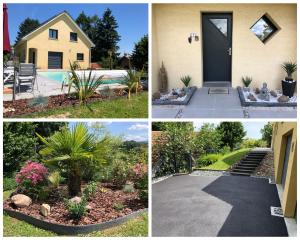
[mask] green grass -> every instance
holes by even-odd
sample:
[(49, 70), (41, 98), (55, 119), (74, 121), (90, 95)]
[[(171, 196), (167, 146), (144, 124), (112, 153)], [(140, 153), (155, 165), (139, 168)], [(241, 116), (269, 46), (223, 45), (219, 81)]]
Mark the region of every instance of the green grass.
[[(84, 235), (78, 235), (84, 238), (84, 236), (91, 237), (139, 237), (144, 237), (148, 236), (148, 213), (143, 213), (137, 217), (124, 223), (121, 225), (101, 231), (92, 232), (92, 233)], [(45, 237), (56, 236), (58, 235), (50, 231), (46, 231), (36, 227), (23, 221), (18, 220), (9, 216), (5, 213), (3, 216), (3, 233), (4, 237)], [(12, 191), (5, 191), (2, 198), (7, 199)]]
[[(217, 154), (218, 156), (218, 158), (216, 162), (212, 164), (205, 167), (200, 168), (202, 169), (215, 170), (226, 170), (230, 168), (231, 166), (232, 165), (237, 162), (251, 150), (252, 149), (247, 148), (243, 148), (224, 155), (220, 154)], [(215, 157), (216, 154), (212, 154)], [(206, 156), (209, 157), (209, 155)]]
[(107, 100), (100, 101), (89, 104), (90, 109), (85, 106), (78, 106), (80, 105), (73, 106), (59, 107), (55, 109), (47, 109), (46, 111), (25, 115), (21, 115), (16, 117), (29, 118), (56, 117), (58, 118), (62, 117), (73, 118), (148, 118), (148, 92), (143, 92), (136, 95), (133, 93), (130, 101), (126, 98), (122, 98)]

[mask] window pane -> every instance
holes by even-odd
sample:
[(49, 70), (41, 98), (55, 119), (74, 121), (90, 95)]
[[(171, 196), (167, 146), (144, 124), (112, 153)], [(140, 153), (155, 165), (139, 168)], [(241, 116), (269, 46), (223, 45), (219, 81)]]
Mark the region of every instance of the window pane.
[(223, 33), (227, 38), (227, 19), (210, 19), (211, 22), (218, 28), (221, 33)]
[(71, 32), (70, 35), (70, 40), (73, 41), (77, 41), (77, 33)]
[(263, 42), (264, 42), (272, 35), (278, 30), (276, 26), (269, 20), (267, 16), (264, 15), (264, 16), (259, 19), (251, 28), (251, 31)]
[(82, 53), (77, 53), (77, 60), (84, 60), (84, 54)]

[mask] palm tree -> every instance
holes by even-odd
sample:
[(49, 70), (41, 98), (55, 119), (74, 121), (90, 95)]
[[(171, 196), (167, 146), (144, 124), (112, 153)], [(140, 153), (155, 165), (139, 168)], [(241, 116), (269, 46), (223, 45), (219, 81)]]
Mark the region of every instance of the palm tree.
[(37, 135), (46, 146), (39, 152), (43, 157), (47, 158), (44, 162), (47, 164), (53, 164), (57, 166), (61, 169), (66, 169), (68, 176), (68, 190), (70, 196), (75, 196), (81, 193), (81, 179), (86, 161), (92, 161), (102, 165), (105, 161), (104, 159), (105, 151), (105, 143), (108, 139), (106, 137), (101, 140), (98, 140), (95, 134), (90, 133), (86, 125), (81, 123), (75, 125), (71, 128), (65, 128), (46, 139), (38, 134)]
[(131, 69), (130, 69), (128, 70), (127, 71), (127, 76), (125, 76), (125, 84), (127, 85), (128, 89), (128, 98), (130, 101), (131, 97), (131, 91), (135, 88), (136, 90), (137, 86), (137, 85), (139, 81), (138, 77), (135, 71)]

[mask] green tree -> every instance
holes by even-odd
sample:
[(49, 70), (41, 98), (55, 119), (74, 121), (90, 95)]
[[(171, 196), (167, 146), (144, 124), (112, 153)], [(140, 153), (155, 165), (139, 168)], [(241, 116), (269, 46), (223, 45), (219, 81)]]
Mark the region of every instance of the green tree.
[(117, 62), (117, 58), (119, 54), (118, 52), (119, 48), (118, 43), (121, 39), (120, 35), (119, 35), (117, 30), (118, 28), (118, 24), (115, 18), (112, 14), (112, 12), (108, 7), (103, 14), (102, 18), (97, 21), (95, 25), (95, 34), (94, 39), (92, 39), (95, 45), (95, 47), (93, 51), (92, 52), (92, 61), (94, 62), (105, 61), (107, 58), (109, 63), (109, 51), (111, 51), (112, 55), (111, 59), (115, 62)]
[(40, 26), (40, 25), (39, 21), (34, 19), (26, 18), (19, 26), (19, 30), (17, 34), (16, 43), (20, 41), (19, 40), (29, 33), (36, 29), (36, 28)]
[(93, 17), (88, 16), (82, 11), (76, 19), (77, 20), (75, 20), (78, 25), (93, 42), (94, 42), (96, 35), (96, 25), (99, 20), (99, 18), (97, 15), (91, 16)]
[(35, 157), (37, 144), (37, 139), (35, 135), (34, 136), (35, 127), (34, 123), (28, 122), (4, 122), (3, 127), (3, 165), (4, 175), (10, 175), (15, 172), (20, 170), (21, 167), (24, 162)]
[(92, 162), (95, 164), (102, 165), (105, 161), (105, 142), (108, 140), (104, 137), (100, 142), (93, 133), (90, 133), (86, 125), (82, 123), (79, 123), (70, 128), (64, 128), (47, 139), (38, 134), (37, 135), (46, 146), (39, 153), (46, 158), (45, 163), (54, 165), (60, 168), (66, 170), (68, 177), (68, 190), (70, 196), (75, 196), (81, 193), (81, 180), (85, 166), (86, 168), (88, 163)]
[(138, 70), (142, 70), (142, 69), (148, 72), (148, 35), (145, 35), (140, 39), (138, 43), (135, 43), (134, 49), (131, 56), (131, 62), (134, 68), (135, 68)]
[(273, 124), (269, 122), (269, 123), (264, 126), (260, 131), (262, 135), (262, 140), (263, 140), (267, 142), (267, 146), (270, 147), (271, 147), (272, 138), (273, 128)]
[(244, 128), (241, 122), (221, 122), (217, 128), (218, 131), (221, 136), (221, 145), (222, 147), (227, 146), (229, 146), (232, 152), (239, 144), (241, 144), (243, 140), (243, 139), (246, 135), (246, 133), (244, 130)]
[(221, 144), (221, 136), (214, 126), (214, 124), (205, 123), (201, 128), (199, 132), (199, 133), (196, 134), (195, 145), (195, 151), (199, 154), (203, 153), (206, 154), (216, 152), (218, 152)]

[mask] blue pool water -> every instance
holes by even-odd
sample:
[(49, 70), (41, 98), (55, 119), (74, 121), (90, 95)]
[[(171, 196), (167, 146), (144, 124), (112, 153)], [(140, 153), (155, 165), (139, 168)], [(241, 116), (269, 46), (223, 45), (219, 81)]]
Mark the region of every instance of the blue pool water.
[[(50, 79), (58, 82), (61, 83), (64, 81), (66, 84), (67, 82), (68, 76), (68, 72), (39, 72), (39, 74)], [(105, 79), (103, 80), (104, 84), (112, 84), (117, 83), (122, 84), (124, 83), (124, 79)]]

